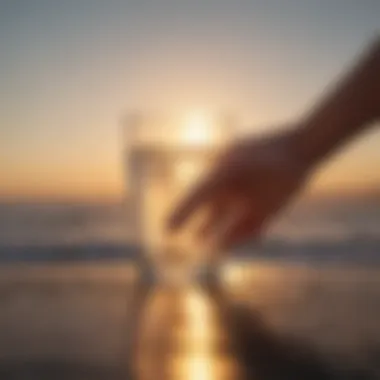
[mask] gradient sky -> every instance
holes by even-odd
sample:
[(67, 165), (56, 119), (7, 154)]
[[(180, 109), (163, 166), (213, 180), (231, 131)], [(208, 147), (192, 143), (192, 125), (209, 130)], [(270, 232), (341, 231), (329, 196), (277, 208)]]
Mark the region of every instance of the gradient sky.
[[(4, 198), (20, 197), (77, 198), (118, 197), (123, 190), (120, 126), (119, 121), (123, 111), (130, 108), (151, 109), (185, 113), (195, 108), (214, 111), (226, 109), (235, 113), (245, 127), (261, 131), (294, 119), (312, 105), (327, 84), (346, 68), (380, 28), (380, 2), (376, 0), (248, 0), (244, 1), (218, 0), (122, 0), (1, 0), (0, 5), (0, 196)], [(317, 179), (315, 187), (323, 189), (380, 186), (380, 172), (376, 167), (380, 161), (380, 135), (377, 130), (363, 136), (328, 165)]]

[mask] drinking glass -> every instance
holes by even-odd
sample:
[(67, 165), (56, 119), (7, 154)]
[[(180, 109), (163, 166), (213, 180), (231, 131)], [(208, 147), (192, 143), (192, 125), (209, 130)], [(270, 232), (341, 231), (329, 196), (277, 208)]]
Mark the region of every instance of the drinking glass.
[(133, 113), (128, 116), (125, 125), (127, 181), (128, 204), (134, 238), (137, 244), (142, 247), (143, 257), (157, 277), (178, 281), (189, 280), (196, 271), (210, 262), (209, 248), (200, 242), (195, 235), (207, 213), (206, 208), (197, 212), (179, 233), (170, 233), (165, 226), (168, 214), (177, 203), (191, 188), (210, 166), (219, 152), (231, 136), (232, 126), (231, 118), (224, 117), (207, 117), (201, 114), (195, 114), (182, 118), (147, 115)]

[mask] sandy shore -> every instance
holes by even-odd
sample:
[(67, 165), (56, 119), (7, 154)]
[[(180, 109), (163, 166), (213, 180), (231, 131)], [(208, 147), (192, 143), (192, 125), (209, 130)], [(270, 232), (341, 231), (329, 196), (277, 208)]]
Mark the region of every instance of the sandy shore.
[[(136, 273), (129, 264), (97, 264), (21, 265), (1, 266), (0, 271), (0, 377), (19, 379), (77, 379), (118, 379), (127, 376), (128, 370), (131, 330), (131, 320), (134, 310), (134, 296), (138, 294), (136, 286)], [(363, 378), (374, 379), (380, 376), (380, 283), (379, 269), (374, 268), (313, 268), (293, 265), (283, 266), (264, 263), (246, 264), (230, 267), (224, 273), (224, 290), (232, 305), (242, 305), (254, 315), (260, 315), (268, 329), (284, 339), (295, 339), (306, 343), (320, 354), (327, 366), (347, 368), (348, 373), (368, 374)], [(229, 324), (223, 328), (229, 332)]]

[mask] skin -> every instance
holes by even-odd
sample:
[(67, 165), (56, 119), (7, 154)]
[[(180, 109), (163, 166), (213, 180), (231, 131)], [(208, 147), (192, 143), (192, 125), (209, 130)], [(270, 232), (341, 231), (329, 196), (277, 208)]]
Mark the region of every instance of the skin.
[(317, 167), (346, 142), (378, 120), (380, 115), (380, 38), (377, 38), (352, 68), (336, 85), (330, 93), (324, 95), (319, 103), (300, 120), (292, 125), (283, 126), (283, 132), (258, 138), (254, 137), (235, 142), (224, 151), (212, 169), (173, 210), (168, 221), (168, 229), (174, 233), (183, 227), (193, 214), (201, 208), (206, 207), (209, 211), (208, 218), (198, 234), (204, 241), (213, 241), (213, 245), (223, 250), (260, 236), (267, 225), (299, 192)]

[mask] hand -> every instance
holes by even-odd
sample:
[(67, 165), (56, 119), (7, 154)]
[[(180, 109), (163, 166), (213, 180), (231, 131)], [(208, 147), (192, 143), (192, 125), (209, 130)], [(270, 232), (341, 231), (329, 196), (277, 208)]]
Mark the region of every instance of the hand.
[(250, 138), (234, 143), (223, 153), (209, 174), (205, 176), (175, 209), (169, 219), (169, 229), (175, 231), (183, 226), (193, 213), (205, 205), (209, 211), (208, 217), (199, 232), (201, 239), (212, 240), (218, 249), (225, 249), (253, 238), (258, 238), (262, 232), (264, 227), (288, 202), (304, 182), (309, 166), (298, 153), (297, 140), (296, 134), (291, 131), (262, 138)]

